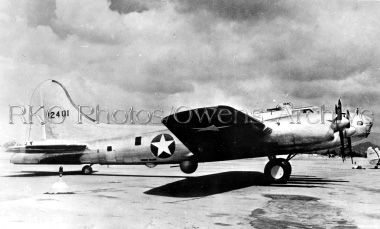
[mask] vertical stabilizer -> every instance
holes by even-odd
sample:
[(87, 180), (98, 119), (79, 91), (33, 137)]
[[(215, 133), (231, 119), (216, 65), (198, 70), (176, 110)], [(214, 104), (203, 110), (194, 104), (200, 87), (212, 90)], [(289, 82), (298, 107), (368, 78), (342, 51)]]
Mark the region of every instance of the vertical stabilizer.
[[(46, 140), (46, 124), (42, 124), (41, 127), (41, 138), (42, 140)], [(39, 91), (40, 99), (40, 106), (44, 107), (45, 104), (44, 103), (43, 95), (42, 91)]]

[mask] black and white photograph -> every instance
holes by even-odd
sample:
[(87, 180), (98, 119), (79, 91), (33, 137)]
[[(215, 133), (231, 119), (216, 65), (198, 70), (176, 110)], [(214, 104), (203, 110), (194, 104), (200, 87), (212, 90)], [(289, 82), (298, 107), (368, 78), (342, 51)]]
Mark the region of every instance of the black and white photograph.
[(380, 228), (380, 127), (377, 123), (380, 117), (380, 0), (0, 0), (0, 227), (4, 229), (23, 228), (33, 229), (174, 228), (194, 229), (211, 228), (255, 228), (259, 229), (298, 228)]

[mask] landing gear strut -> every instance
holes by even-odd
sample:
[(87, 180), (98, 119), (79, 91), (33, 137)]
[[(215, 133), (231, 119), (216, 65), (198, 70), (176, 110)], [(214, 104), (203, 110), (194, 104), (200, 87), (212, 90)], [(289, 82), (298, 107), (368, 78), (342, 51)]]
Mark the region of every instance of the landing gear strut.
[(93, 173), (93, 169), (92, 169), (91, 165), (85, 165), (82, 169), (82, 174), (87, 175), (89, 175)]
[(271, 183), (280, 183), (285, 184), (289, 180), (292, 170), (291, 163), (290, 165), (289, 160), (293, 158), (296, 154), (289, 154), (289, 156), (285, 159), (281, 158), (277, 158), (273, 156), (268, 157), (269, 161), (266, 165), (264, 169), (264, 173), (266, 177), (270, 180)]

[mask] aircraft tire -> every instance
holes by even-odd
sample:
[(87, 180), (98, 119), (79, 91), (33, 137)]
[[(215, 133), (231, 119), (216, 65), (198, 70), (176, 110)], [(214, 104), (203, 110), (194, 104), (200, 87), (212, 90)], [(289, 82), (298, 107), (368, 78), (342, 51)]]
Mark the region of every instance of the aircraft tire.
[(286, 173), (288, 174), (288, 179), (289, 179), (292, 172), (292, 167), (289, 161), (282, 158), (277, 158), (283, 162), (286, 167), (287, 171)]
[(286, 160), (278, 159), (273, 159), (275, 160), (270, 160), (266, 165), (264, 171), (264, 175), (268, 178), (271, 183), (275, 183), (284, 184), (289, 180), (291, 169), (290, 162), (289, 164)]
[(93, 173), (93, 170), (91, 166), (87, 165), (85, 165), (82, 169), (82, 174), (87, 175), (89, 175)]
[(198, 167), (198, 163), (197, 160), (192, 159), (194, 160), (183, 161), (180, 163), (180, 167), (181, 171), (187, 174), (191, 174), (191, 173), (195, 172)]

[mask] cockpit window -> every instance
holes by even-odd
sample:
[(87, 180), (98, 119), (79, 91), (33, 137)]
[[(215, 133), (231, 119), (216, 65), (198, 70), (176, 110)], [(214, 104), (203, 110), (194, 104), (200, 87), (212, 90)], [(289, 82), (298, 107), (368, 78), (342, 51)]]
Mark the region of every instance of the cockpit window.
[(357, 124), (358, 125), (360, 126), (364, 124), (363, 123), (362, 121), (358, 121)]

